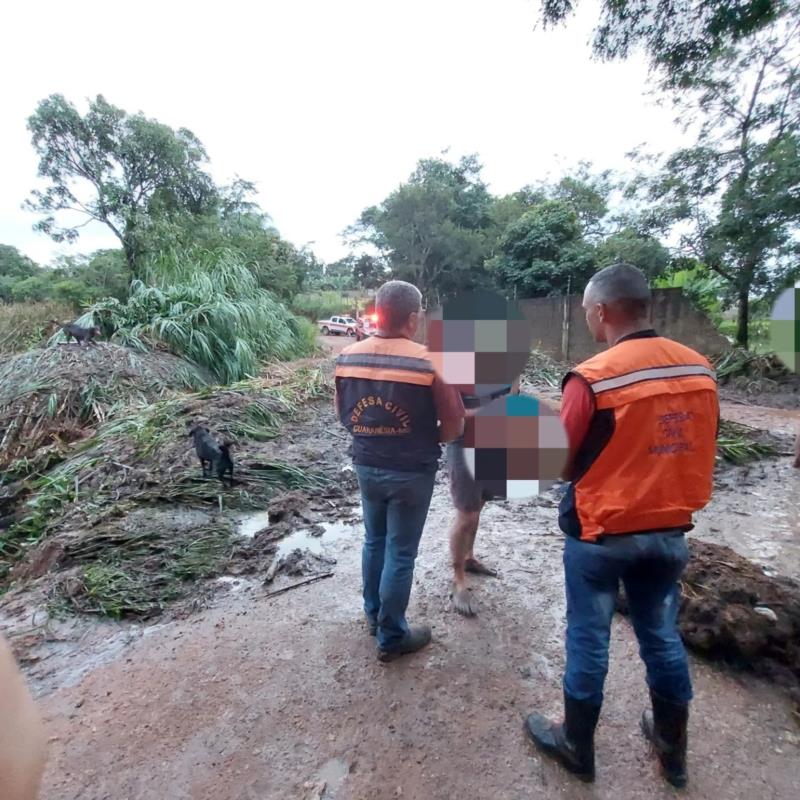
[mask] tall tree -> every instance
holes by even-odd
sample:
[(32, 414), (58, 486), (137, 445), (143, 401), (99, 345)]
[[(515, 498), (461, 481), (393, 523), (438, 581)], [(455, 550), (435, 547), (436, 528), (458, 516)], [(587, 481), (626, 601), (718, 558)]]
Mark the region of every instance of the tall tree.
[(669, 250), (654, 236), (647, 233), (642, 233), (632, 227), (626, 227), (607, 237), (597, 245), (596, 252), (597, 267), (601, 268), (616, 263), (623, 262), (635, 265), (643, 271), (651, 281), (664, 274), (669, 268), (671, 259)]
[(14, 287), (22, 281), (33, 278), (43, 271), (33, 260), (21, 253), (16, 247), (0, 244), (0, 300), (8, 302), (15, 300)]
[(563, 200), (544, 200), (509, 225), (499, 241), (497, 254), (488, 264), (499, 284), (512, 290), (517, 297), (528, 297), (564, 294), (583, 288), (594, 270), (594, 247), (584, 239), (580, 220), (573, 204)]
[(357, 289), (377, 289), (387, 278), (386, 267), (382, 259), (376, 257), (365, 253), (359, 256), (355, 261), (353, 269), (354, 275), (354, 283)]
[[(84, 116), (61, 95), (55, 94), (42, 101), (27, 122), (39, 159), (38, 173), (47, 183), (46, 188), (34, 191), (27, 207), (47, 215), (35, 226), (57, 241), (71, 241), (77, 238), (80, 228), (93, 220), (106, 225), (120, 241), (131, 273), (136, 276), (146, 247), (141, 234), (149, 219), (179, 213), (202, 214), (215, 197), (214, 184), (204, 169), (207, 157), (201, 142), (186, 128), (175, 130), (140, 113), (131, 115), (107, 102), (102, 96), (96, 96)], [(73, 212), (83, 218), (80, 223), (69, 225), (59, 223), (54, 215), (59, 212)]]
[[(749, 37), (771, 23), (796, 4), (796, 0), (602, 0), (599, 21), (594, 33), (593, 48), (595, 55), (604, 59), (626, 58), (633, 48), (640, 45), (644, 47), (651, 61), (666, 85), (674, 88), (688, 85), (705, 71), (720, 51)], [(580, 0), (540, 0), (542, 18), (546, 26), (561, 23), (574, 13)]]
[(729, 297), (738, 307), (736, 342), (744, 347), (748, 344), (749, 310), (751, 295), (771, 289), (777, 282), (784, 282), (796, 266), (797, 238), (800, 227), (800, 61), (800, 19), (789, 15), (737, 45), (720, 52), (704, 76), (692, 84), (692, 92), (681, 92), (676, 99), (682, 118), (700, 126), (696, 145), (679, 150), (667, 159), (661, 172), (647, 183), (648, 197), (656, 202), (652, 220), (661, 227), (673, 225), (680, 233), (680, 254), (693, 257), (724, 278)]
[(436, 301), (461, 289), (485, 285), (489, 278), (484, 266), (493, 230), (491, 216), (492, 198), (480, 177), (481, 167), (476, 156), (466, 156), (454, 164), (442, 159), (422, 159), (408, 181), (393, 192), (379, 205), (366, 209), (349, 233), (356, 240), (369, 243), (378, 249), (387, 260), (393, 276), (413, 282), (424, 292), (433, 292)]

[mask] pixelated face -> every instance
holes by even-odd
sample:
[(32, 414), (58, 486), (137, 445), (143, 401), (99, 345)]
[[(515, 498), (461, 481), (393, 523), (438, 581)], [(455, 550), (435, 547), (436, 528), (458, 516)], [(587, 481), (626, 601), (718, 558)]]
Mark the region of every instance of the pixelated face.
[(460, 294), (442, 307), (430, 312), (427, 317), (427, 344), (432, 362), (444, 380), (465, 392), (473, 394), (489, 394), (513, 383), (521, 374), (529, 357), (533, 334), (530, 324), (516, 304), (493, 292), (478, 290)]
[(787, 368), (794, 372), (800, 371), (800, 280), (792, 288), (788, 289), (780, 294), (773, 308), (770, 324), (770, 335), (772, 348)]
[(516, 499), (534, 496), (549, 489), (559, 479), (567, 462), (568, 452), (566, 432), (557, 413), (544, 403), (532, 397), (509, 395), (497, 399), (479, 410), (475, 416), (467, 419), (463, 441), (466, 464), (480, 490), (497, 498)]

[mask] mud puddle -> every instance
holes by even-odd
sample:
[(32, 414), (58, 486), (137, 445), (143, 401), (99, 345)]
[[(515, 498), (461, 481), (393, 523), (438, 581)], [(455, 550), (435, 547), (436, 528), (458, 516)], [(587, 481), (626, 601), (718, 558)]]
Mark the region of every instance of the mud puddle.
[(728, 469), (717, 478), (714, 494), (708, 507), (695, 516), (696, 527), (692, 535), (719, 544), (727, 545), (760, 565), (768, 575), (783, 575), (800, 580), (800, 472), (793, 468), (788, 457), (760, 462), (747, 466)]
[(236, 531), (239, 536), (248, 539), (252, 539), (257, 533), (268, 528), (270, 523), (269, 515), (269, 511), (258, 511), (236, 517)]
[(354, 531), (354, 525), (336, 522), (334, 523), (321, 523), (314, 529), (300, 529), (281, 540), (276, 551), (276, 558), (286, 557), (295, 550), (307, 551), (315, 555), (322, 555), (325, 547), (333, 544)]

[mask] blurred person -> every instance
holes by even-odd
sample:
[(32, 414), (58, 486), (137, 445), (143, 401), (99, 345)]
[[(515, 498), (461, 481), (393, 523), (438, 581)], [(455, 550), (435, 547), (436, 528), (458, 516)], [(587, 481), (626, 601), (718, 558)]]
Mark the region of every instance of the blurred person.
[[(454, 610), (465, 616), (475, 616), (476, 610), (467, 583), (467, 573), (492, 577), (497, 577), (497, 572), (484, 564), (475, 557), (474, 549), (482, 510), (486, 502), (496, 498), (487, 488), (478, 486), (467, 465), (463, 449), (463, 439), (459, 439), (447, 445), (447, 465), (451, 498), (456, 513), (449, 537), (453, 574), (451, 599)], [(491, 393), (484, 394), (461, 391), (461, 396), (467, 416), (471, 416), (497, 398), (510, 394), (519, 394), (520, 382), (518, 377), (513, 382)]]

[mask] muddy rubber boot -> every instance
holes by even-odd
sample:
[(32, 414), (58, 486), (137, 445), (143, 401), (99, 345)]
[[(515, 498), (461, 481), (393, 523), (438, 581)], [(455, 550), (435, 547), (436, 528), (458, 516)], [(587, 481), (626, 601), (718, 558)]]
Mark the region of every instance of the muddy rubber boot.
[(572, 698), (564, 692), (564, 722), (560, 724), (553, 723), (541, 714), (533, 713), (527, 719), (525, 725), (528, 735), (542, 752), (560, 762), (567, 770), (586, 782), (591, 782), (595, 779), (594, 750), (593, 739), (600, 712), (600, 706)]
[(404, 655), (418, 651), (431, 642), (431, 628), (425, 624), (418, 626), (411, 626), (407, 635), (399, 645), (389, 650), (379, 649), (378, 654), (378, 659), (382, 662), (388, 662)]
[(670, 702), (650, 689), (652, 712), (648, 709), (642, 714), (641, 726), (645, 737), (652, 743), (660, 761), (664, 777), (673, 787), (684, 788), (688, 781), (686, 765), (687, 739), (687, 730), (689, 711), (689, 705)]

